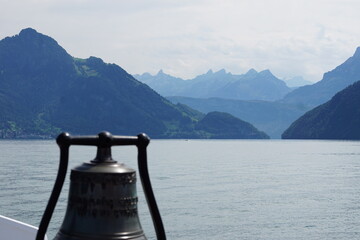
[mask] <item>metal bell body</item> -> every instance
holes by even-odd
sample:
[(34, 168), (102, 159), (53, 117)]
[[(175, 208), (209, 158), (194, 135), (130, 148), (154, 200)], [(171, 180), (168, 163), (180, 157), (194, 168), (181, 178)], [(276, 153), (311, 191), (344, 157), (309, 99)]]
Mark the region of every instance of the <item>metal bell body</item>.
[(137, 204), (138, 200), (136, 190), (136, 174), (134, 170), (111, 159), (111, 155), (110, 148), (99, 148), (96, 159), (89, 163), (85, 163), (71, 170), (69, 194), (67, 209), (62, 226), (54, 239), (57, 240), (108, 240), (127, 239), (146, 240), (146, 238), (140, 224), (137, 208)]

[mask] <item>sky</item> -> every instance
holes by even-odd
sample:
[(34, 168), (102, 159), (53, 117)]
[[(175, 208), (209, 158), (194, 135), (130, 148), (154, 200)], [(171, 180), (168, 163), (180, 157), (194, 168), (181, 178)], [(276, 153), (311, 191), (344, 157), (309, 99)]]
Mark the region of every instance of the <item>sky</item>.
[(330, 71), (353, 55), (360, 42), (360, 1), (356, 0), (130, 0), (0, 0), (0, 39), (18, 34), (22, 29), (29, 27), (53, 38), (72, 56), (82, 58), (93, 56), (101, 58), (108, 63), (115, 63), (131, 74), (141, 74), (145, 72), (155, 74), (161, 69), (168, 74), (185, 79), (189, 79), (206, 72), (210, 69), (216, 71), (223, 69), (234, 74), (243, 74), (252, 68), (258, 71), (269, 69), (279, 79), (287, 79), (298, 76), (313, 82), (321, 80), (324, 73)]

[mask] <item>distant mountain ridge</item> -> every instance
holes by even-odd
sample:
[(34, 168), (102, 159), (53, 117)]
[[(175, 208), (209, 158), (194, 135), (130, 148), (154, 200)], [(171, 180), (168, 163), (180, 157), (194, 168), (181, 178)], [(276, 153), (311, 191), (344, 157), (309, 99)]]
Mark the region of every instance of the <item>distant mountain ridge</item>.
[(201, 98), (179, 97), (166, 97), (175, 104), (186, 104), (192, 108), (205, 113), (209, 113), (215, 111), (221, 111), (229, 113), (237, 117), (254, 125), (258, 129), (267, 133), (271, 138), (280, 139), (281, 135), (290, 125), (294, 121), (307, 111), (299, 107), (290, 105), (279, 102), (261, 101), (251, 101), (230, 99), (214, 98)]
[[(280, 138), (282, 134), (290, 125), (294, 121), (307, 111), (329, 100), (337, 93), (360, 79), (360, 47), (355, 50), (354, 55), (334, 69), (324, 74), (323, 79), (316, 83), (300, 87), (288, 92), (282, 99), (267, 96), (262, 98), (257, 96), (264, 94), (259, 86), (263, 86), (266, 91), (272, 92), (273, 86), (279, 83), (268, 70), (258, 72), (253, 69), (249, 70), (246, 74), (240, 75), (242, 80), (239, 80), (239, 76), (233, 75), (223, 70), (216, 72), (210, 70), (205, 74), (199, 76), (193, 79), (185, 81), (160, 72), (163, 81), (159, 81), (158, 75), (153, 76), (147, 73), (147, 79), (143, 81), (150, 85), (157, 84), (162, 87), (163, 94), (169, 99), (175, 103), (179, 103), (186, 104), (195, 109), (204, 112), (217, 111), (221, 110), (232, 114), (253, 124), (259, 129), (266, 132), (273, 138)], [(302, 78), (292, 79), (295, 83), (305, 84)], [(168, 92), (168, 83), (173, 83), (173, 92)], [(247, 90), (247, 93), (238, 90), (238, 87)], [(244, 87), (249, 83), (253, 84), (252, 86)], [(190, 87), (194, 91), (187, 91)], [(137, 76), (140, 80), (143, 76)], [(283, 81), (280, 85), (284, 85)], [(262, 80), (257, 81), (257, 78)]]
[(282, 80), (286, 83), (286, 85), (291, 88), (296, 88), (301, 87), (306, 85), (310, 85), (314, 84), (313, 82), (305, 80), (302, 76), (297, 76), (287, 79)]
[[(155, 138), (227, 138), (266, 138), (263, 131), (276, 138), (294, 120), (313, 107), (330, 99), (336, 93), (360, 79), (360, 48), (357, 49), (354, 55), (333, 70), (326, 73), (320, 82), (299, 88), (289, 93), (282, 99), (277, 101), (271, 100), (262, 101), (256, 100), (236, 100), (237, 96), (255, 98), (264, 91), (257, 84), (262, 83), (267, 92), (279, 83), (269, 70), (258, 72), (252, 69), (242, 75), (234, 75), (223, 70), (216, 72), (210, 71), (191, 80), (185, 80), (173, 77), (161, 71), (157, 74), (156, 82), (160, 85), (161, 81), (174, 83), (171, 91), (187, 91), (189, 81), (196, 91), (192, 92), (198, 98), (200, 94), (218, 94), (222, 97), (205, 97), (198, 99), (186, 97), (180, 98), (168, 98), (177, 103), (175, 105), (116, 65), (104, 63), (100, 58), (92, 57), (85, 59), (74, 58), (53, 39), (29, 28), (12, 37), (7, 37), (0, 41), (0, 138), (23, 137), (54, 136), (63, 130), (78, 134), (85, 134), (108, 130), (114, 133), (133, 134), (144, 132)], [(356, 114), (351, 115), (349, 110), (344, 116), (350, 121), (356, 121)], [(150, 74), (143, 74), (142, 77), (151, 81), (155, 78)], [(238, 118), (233, 118), (217, 111), (229, 112)], [(247, 121), (259, 129), (248, 127), (242, 120)], [(342, 105), (330, 104), (335, 108), (347, 108)], [(237, 88), (246, 89), (245, 85), (249, 89), (240, 94)], [(279, 96), (277, 91), (273, 96), (266, 96), (267, 99), (275, 99), (274, 95)], [(346, 104), (352, 107), (351, 97)], [(242, 132), (236, 125), (248, 130)], [(326, 122), (322, 122), (318, 127), (326, 126)], [(333, 112), (329, 106), (326, 111)], [(331, 120), (332, 124), (341, 122)], [(354, 102), (357, 95), (353, 92)], [(198, 103), (204, 106), (195, 107)], [(340, 124), (351, 124), (347, 121)], [(358, 108), (350, 108), (355, 112)], [(219, 127), (218, 123), (226, 124)], [(285, 83), (280, 80), (280, 86)], [(202, 112), (194, 111), (192, 107)], [(339, 118), (346, 118), (335, 114)], [(352, 127), (356, 133), (356, 126)]]
[(358, 81), (338, 93), (329, 101), (313, 109), (305, 114), (297, 120), (282, 134), (282, 138), (287, 139), (343, 139), (360, 140), (360, 81)]
[(286, 95), (282, 101), (291, 104), (303, 105), (304, 106), (310, 108), (317, 106), (324, 103), (329, 100), (338, 92), (342, 90), (355, 82), (360, 80), (360, 47), (358, 47), (355, 52), (353, 56), (348, 59), (343, 63), (331, 71), (324, 74), (322, 80), (314, 84), (301, 87), (293, 91)]
[(171, 76), (160, 71), (157, 75), (152, 76), (151, 74), (147, 73), (140, 75), (134, 75), (134, 77), (140, 81), (145, 83), (164, 96), (179, 96), (205, 98), (214, 97), (230, 99), (249, 100), (266, 100), (270, 101), (279, 100), (292, 90), (285, 84), (285, 82), (277, 78), (268, 70), (258, 72), (251, 68), (246, 74), (236, 75), (228, 73), (223, 69), (214, 73), (211, 69), (206, 73), (189, 80), (185, 80)]
[[(72, 58), (54, 39), (39, 33), (35, 29), (28, 28), (23, 30), (17, 35), (0, 40), (0, 138), (54, 137), (62, 131), (68, 131), (74, 134), (95, 134), (100, 131), (107, 130), (115, 134), (135, 135), (141, 132), (145, 132), (154, 138), (216, 138), (216, 133), (196, 129), (201, 119), (207, 116), (180, 105), (175, 105), (144, 84), (135, 79), (123, 69), (117, 65), (104, 63), (100, 58), (92, 57), (85, 59)], [(235, 129), (231, 137), (235, 134), (237, 138), (247, 138), (255, 136), (262, 138), (265, 134), (253, 128), (249, 128), (245, 123), (241, 132)], [(233, 129), (231, 125), (218, 126), (227, 129)], [(217, 115), (219, 121), (227, 116)], [(238, 124), (242, 123), (241, 119), (235, 118)]]

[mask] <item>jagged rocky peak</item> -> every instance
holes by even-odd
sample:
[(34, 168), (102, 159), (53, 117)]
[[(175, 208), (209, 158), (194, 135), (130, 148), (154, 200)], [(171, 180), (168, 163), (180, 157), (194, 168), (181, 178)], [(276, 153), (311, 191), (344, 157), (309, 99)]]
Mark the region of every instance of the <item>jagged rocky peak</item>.
[(264, 70), (258, 73), (264, 76), (273, 76), (273, 75), (269, 69), (265, 69), (267, 70)]
[[(354, 54), (343, 63), (338, 66), (334, 69), (328, 72), (324, 73), (323, 78), (319, 83), (323, 81), (331, 81), (335, 77), (342, 76), (345, 78), (344, 81), (349, 81), (347, 80), (351, 78), (355, 78), (354, 80), (348, 83), (352, 83), (359, 80), (358, 75), (359, 77), (360, 71), (359, 72), (360, 58), (360, 47), (357, 47), (357, 48)], [(352, 77), (349, 76), (352, 75)]]
[(171, 78), (175, 78), (173, 76), (166, 73), (161, 69), (159, 71), (155, 76), (155, 77), (160, 78), (166, 78), (164, 79)]
[(248, 72), (244, 75), (253, 76), (257, 74), (259, 73), (254, 69), (252, 67), (249, 71), (248, 69)]
[(48, 72), (58, 72), (62, 71), (66, 68), (69, 69), (73, 67), (73, 59), (55, 40), (48, 36), (42, 34), (31, 28), (22, 29), (19, 34), (12, 37), (8, 37), (0, 41), (0, 65), (4, 68), (11, 67), (11, 69), (19, 71), (24, 71), (28, 73), (41, 72), (47, 71)]
[(157, 74), (157, 76), (166, 75), (162, 69), (161, 68)]
[[(15, 36), (14, 37), (19, 39), (25, 42), (29, 43), (33, 43), (38, 41), (42, 41), (42, 43), (46, 43), (59, 46), (60, 47), (56, 41), (52, 38), (36, 31), (35, 29), (31, 28), (26, 28), (22, 30), (21, 30), (19, 34)], [(40, 44), (39, 46), (41, 46)]]
[(25, 45), (31, 46), (32, 48), (41, 49), (50, 54), (51, 51), (61, 51), (63, 55), (64, 54), (68, 55), (68, 54), (64, 48), (60, 46), (56, 40), (51, 37), (38, 32), (34, 29), (30, 28), (28, 28), (21, 30), (21, 32), (14, 38), (18, 38)]
[(224, 69), (222, 69), (217, 72), (215, 73), (223, 75), (226, 74), (226, 70)]
[(357, 48), (353, 56), (353, 57), (360, 58), (360, 47), (357, 47)]
[(37, 34), (39, 34), (35, 29), (31, 28), (26, 28), (22, 30), (21, 30), (19, 34), (21, 36), (31, 36), (31, 35), (33, 36)]
[(212, 69), (209, 69), (206, 74), (207, 75), (212, 75), (214, 73)]
[(87, 63), (94, 64), (99, 64), (101, 65), (106, 63), (100, 58), (92, 56), (91, 56), (87, 59)]
[(134, 74), (134, 76), (139, 77), (139, 76), (142, 77), (147, 77), (145, 78), (153, 77), (150, 73), (146, 72), (140, 75), (138, 74)]
[(211, 69), (209, 69), (207, 73), (204, 75), (209, 75), (207, 76), (212, 75), (226, 75), (227, 73), (225, 69), (220, 69), (220, 70), (215, 72)]

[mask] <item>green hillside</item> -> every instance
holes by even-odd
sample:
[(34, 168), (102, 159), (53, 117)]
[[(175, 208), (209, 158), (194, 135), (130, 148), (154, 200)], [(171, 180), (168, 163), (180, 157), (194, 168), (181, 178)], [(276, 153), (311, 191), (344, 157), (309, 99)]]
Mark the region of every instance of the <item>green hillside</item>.
[(357, 82), (338, 93), (329, 101), (308, 112), (297, 120), (283, 133), (282, 138), (287, 139), (349, 139), (356, 140), (360, 139), (360, 82)]
[(0, 138), (27, 138), (52, 137), (63, 131), (68, 131), (74, 134), (92, 134), (105, 130), (118, 134), (135, 135), (141, 132), (145, 132), (154, 138), (197, 138), (205, 136), (195, 129), (199, 119), (195, 114), (171, 103), (146, 85), (136, 80), (122, 68), (114, 64), (106, 64), (99, 58), (78, 59), (71, 56), (53, 39), (30, 28), (21, 31), (18, 35), (0, 40)]
[[(235, 117), (228, 113), (220, 112), (209, 112), (196, 126), (197, 130), (203, 131), (207, 138), (226, 139), (235, 139), (240, 138), (237, 136), (244, 136), (241, 138), (254, 139), (263, 139), (270, 138), (263, 132), (258, 132), (257, 129), (250, 124)], [(227, 126), (233, 126), (230, 128)]]

